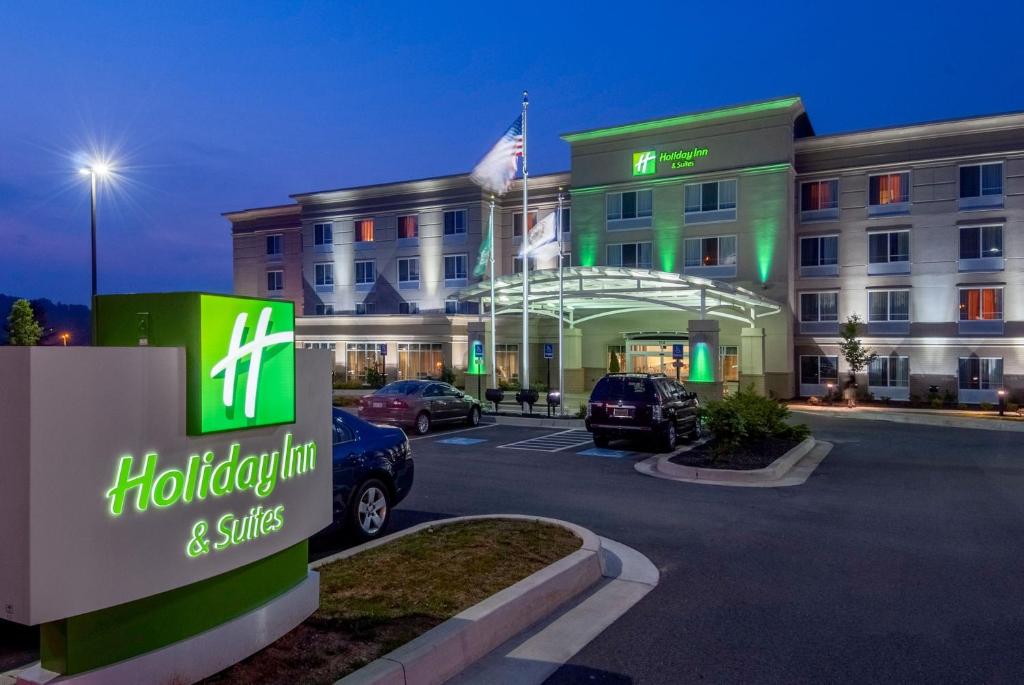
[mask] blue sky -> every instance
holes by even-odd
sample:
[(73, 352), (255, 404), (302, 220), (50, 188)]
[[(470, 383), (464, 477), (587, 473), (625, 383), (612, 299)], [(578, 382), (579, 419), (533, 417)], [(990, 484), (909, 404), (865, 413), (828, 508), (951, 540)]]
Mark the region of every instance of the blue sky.
[(516, 115), (522, 89), (531, 94), (529, 155), (533, 173), (567, 169), (569, 152), (559, 133), (788, 94), (801, 94), (818, 133), (1024, 109), (1020, 7), (1015, 3), (714, 3), (672, 2), (626, 3), (250, 2), (235, 3), (2, 2), (0, 12), (0, 292), (82, 303), (89, 297), (88, 186), (75, 170), (90, 149), (111, 153), (122, 172), (116, 183), (100, 190), (99, 291), (231, 290), (230, 229), (221, 212), (287, 202), (290, 193), (468, 171)]

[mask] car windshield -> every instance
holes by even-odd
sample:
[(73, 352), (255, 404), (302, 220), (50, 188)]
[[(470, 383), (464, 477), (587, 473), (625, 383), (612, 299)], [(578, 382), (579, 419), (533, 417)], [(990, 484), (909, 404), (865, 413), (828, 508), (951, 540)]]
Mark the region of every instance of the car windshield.
[(410, 395), (415, 394), (424, 384), (413, 381), (397, 381), (389, 384), (377, 391), (376, 394), (381, 395)]
[(625, 401), (649, 401), (654, 399), (654, 384), (646, 378), (642, 377), (620, 376), (606, 376), (599, 381), (592, 392), (591, 399), (601, 401), (617, 400), (621, 399)]

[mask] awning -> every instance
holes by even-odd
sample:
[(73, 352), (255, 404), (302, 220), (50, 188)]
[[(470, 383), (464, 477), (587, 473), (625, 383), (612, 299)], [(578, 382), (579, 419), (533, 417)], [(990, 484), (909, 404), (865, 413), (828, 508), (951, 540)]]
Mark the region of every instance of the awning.
[[(732, 319), (754, 326), (757, 319), (776, 314), (782, 310), (782, 305), (750, 290), (719, 281), (667, 272), (617, 267), (563, 267), (563, 305), (566, 323), (573, 326), (611, 315), (632, 312), (676, 310), (686, 312), (701, 318), (714, 317)], [(529, 313), (558, 318), (559, 276), (557, 268), (530, 272)], [(497, 314), (522, 314), (523, 274), (514, 274), (495, 279), (494, 286)], [(457, 297), (463, 301), (479, 301), (490, 307), (490, 280), (484, 280), (459, 292)]]

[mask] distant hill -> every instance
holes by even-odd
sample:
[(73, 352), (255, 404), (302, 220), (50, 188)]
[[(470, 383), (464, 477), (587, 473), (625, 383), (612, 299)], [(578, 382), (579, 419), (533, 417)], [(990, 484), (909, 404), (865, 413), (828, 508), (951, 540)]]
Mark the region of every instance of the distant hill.
[[(90, 309), (86, 305), (56, 303), (44, 298), (30, 300), (37, 319), (43, 327), (44, 335), (39, 344), (46, 345), (62, 345), (60, 334), (66, 332), (70, 334), (68, 345), (85, 345), (90, 343)], [(21, 298), (0, 293), (0, 344), (7, 344), (6, 320), (13, 303)]]

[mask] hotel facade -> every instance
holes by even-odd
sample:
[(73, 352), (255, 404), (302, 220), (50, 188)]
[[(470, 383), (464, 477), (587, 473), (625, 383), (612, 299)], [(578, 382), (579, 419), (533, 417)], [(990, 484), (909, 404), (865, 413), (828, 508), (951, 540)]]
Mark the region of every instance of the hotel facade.
[[(858, 379), (874, 397), (900, 401), (942, 393), (963, 404), (996, 403), (998, 389), (1024, 395), (1024, 114), (993, 115), (817, 137), (800, 98), (791, 97), (562, 135), (572, 154), (569, 172), (530, 177), (527, 228), (561, 207), (564, 391), (587, 392), (615, 358), (622, 370), (677, 373), (701, 394), (714, 395), (746, 384), (782, 398), (825, 394), (828, 384), (842, 384), (848, 371), (839, 351), (839, 327), (853, 314), (863, 319), (862, 341), (879, 356)], [(370, 368), (385, 369), (389, 379), (435, 376), (447, 366), (459, 377), (494, 367), (502, 383), (519, 382), (520, 354), (529, 353), (532, 387), (548, 387), (544, 347), (558, 341), (558, 256), (530, 263), (530, 345), (522, 349), (522, 210), (520, 181), (494, 203), (496, 332), (490, 331), (490, 278), (472, 273), (487, 229), (492, 199), (463, 175), (296, 194), (289, 204), (226, 213), (232, 229), (236, 294), (293, 299), (302, 315), (296, 323), (298, 345), (332, 348), (338, 372), (358, 380)], [(479, 365), (472, 357), (473, 342), (483, 342), (487, 357)], [(489, 359), (493, 334), (497, 359)]]

